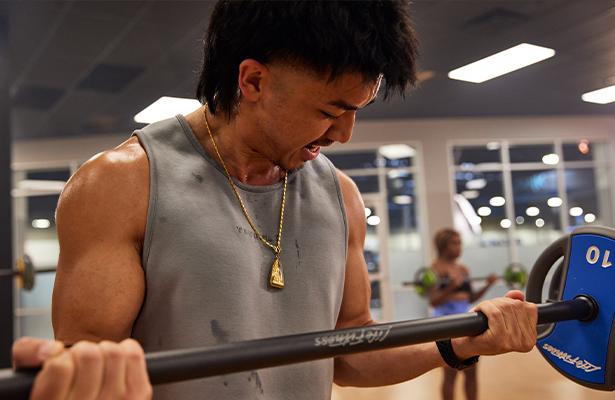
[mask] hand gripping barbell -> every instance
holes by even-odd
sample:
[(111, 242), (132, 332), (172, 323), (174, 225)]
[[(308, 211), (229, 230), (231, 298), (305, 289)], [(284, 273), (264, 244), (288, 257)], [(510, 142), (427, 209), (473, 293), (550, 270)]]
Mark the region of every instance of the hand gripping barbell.
[(0, 278), (6, 277), (17, 278), (20, 287), (26, 291), (30, 291), (34, 288), (36, 281), (36, 274), (47, 273), (56, 273), (56, 267), (49, 268), (35, 269), (30, 257), (25, 255), (17, 260), (15, 269), (0, 269)]
[[(550, 364), (567, 377), (582, 385), (601, 390), (615, 391), (615, 335), (614, 331), (615, 297), (610, 293), (615, 287), (615, 267), (611, 267), (612, 253), (615, 254), (615, 229), (592, 227), (579, 229), (555, 242), (539, 257), (529, 277), (527, 295), (529, 301), (540, 302), (542, 290), (548, 271), (557, 260), (563, 257), (560, 298), (538, 305), (539, 337), (537, 347)], [(480, 311), (462, 314), (336, 330), (309, 333), (232, 343), (213, 347), (167, 351), (146, 354), (146, 363), (150, 381), (154, 385), (297, 363), (349, 354), (429, 342), (439, 339), (478, 335), (488, 329), (487, 318)], [(0, 399), (27, 399), (37, 370), (16, 371), (0, 369)]]
[[(414, 281), (407, 281), (402, 283), (403, 286), (413, 286), (417, 294), (421, 296), (426, 296), (430, 288), (441, 286), (441, 280), (431, 268), (424, 267), (417, 270), (414, 277)], [(527, 271), (523, 265), (518, 263), (512, 263), (505, 268), (503, 275), (496, 277), (505, 282), (508, 287), (514, 289), (521, 289), (525, 287), (528, 277)], [(469, 279), (472, 281), (484, 281), (488, 279), (488, 277), (474, 277)]]

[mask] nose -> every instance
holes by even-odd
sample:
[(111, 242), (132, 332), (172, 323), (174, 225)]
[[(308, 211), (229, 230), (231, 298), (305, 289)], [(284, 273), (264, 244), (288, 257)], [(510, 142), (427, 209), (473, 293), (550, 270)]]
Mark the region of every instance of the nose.
[(329, 129), (327, 136), (329, 139), (343, 144), (347, 142), (351, 139), (354, 125), (356, 112), (354, 111), (347, 111), (335, 121)]

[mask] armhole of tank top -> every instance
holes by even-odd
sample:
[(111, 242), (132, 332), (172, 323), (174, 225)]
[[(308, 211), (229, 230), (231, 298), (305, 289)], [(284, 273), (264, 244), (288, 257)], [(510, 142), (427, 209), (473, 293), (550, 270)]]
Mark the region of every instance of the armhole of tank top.
[(142, 267), (146, 272), (151, 247), (154, 230), (154, 224), (156, 211), (157, 197), (157, 193), (156, 166), (152, 148), (144, 135), (143, 131), (139, 130), (134, 132), (133, 135), (137, 137), (141, 145), (144, 149), (148, 158), (149, 170), (149, 191), (148, 208), (145, 231), (143, 247), (141, 258), (142, 260)]
[(344, 224), (344, 230), (345, 234), (344, 247), (345, 260), (347, 260), (348, 246), (348, 239), (349, 231), (347, 217), (343, 200), (343, 196), (340, 185), (335, 166), (333, 164), (328, 158), (324, 157), (322, 158), (328, 166), (331, 172), (336, 190), (339, 205), (341, 214)]

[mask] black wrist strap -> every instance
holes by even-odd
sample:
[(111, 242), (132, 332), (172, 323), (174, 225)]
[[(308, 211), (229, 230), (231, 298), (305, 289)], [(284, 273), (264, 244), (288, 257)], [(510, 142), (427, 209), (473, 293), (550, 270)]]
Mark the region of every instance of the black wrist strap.
[(452, 368), (459, 370), (465, 369), (477, 363), (479, 359), (479, 356), (475, 356), (464, 360), (460, 360), (454, 352), (450, 338), (445, 340), (440, 340), (436, 341), (436, 344), (443, 360)]

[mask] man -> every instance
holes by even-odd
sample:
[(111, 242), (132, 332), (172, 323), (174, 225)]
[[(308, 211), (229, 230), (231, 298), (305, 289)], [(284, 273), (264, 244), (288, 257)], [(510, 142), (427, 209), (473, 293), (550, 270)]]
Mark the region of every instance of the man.
[[(70, 350), (54, 348), (37, 380), (36, 395), (53, 393), (54, 398), (148, 397), (151, 391), (132, 337), (148, 351), (193, 347), (310, 331), (372, 324), (369, 308), (370, 287), (362, 251), (365, 234), (364, 206), (355, 184), (319, 153), (321, 147), (350, 140), (356, 112), (374, 101), (383, 82), (386, 97), (394, 90), (402, 92), (415, 81), (416, 43), (405, 1), (344, 2), (221, 2), (214, 9), (205, 43), (204, 65), (196, 95), (204, 106), (185, 118), (181, 116), (147, 126), (118, 147), (91, 158), (71, 179), (58, 202), (57, 223), (61, 250), (53, 302), (53, 323), (57, 340), (74, 345)], [(511, 292), (507, 297), (483, 303), (478, 308), (488, 316), (491, 329), (480, 337), (455, 339), (439, 349), (434, 343), (212, 378), (160, 386), (154, 391), (156, 399), (203, 398), (329, 399), (332, 381), (342, 385), (367, 386), (385, 385), (407, 380), (448, 362), (471, 363), (476, 355), (531, 350), (536, 338), (536, 306), (524, 302), (521, 292)], [(38, 341), (18, 345), (16, 353), (31, 355)]]

